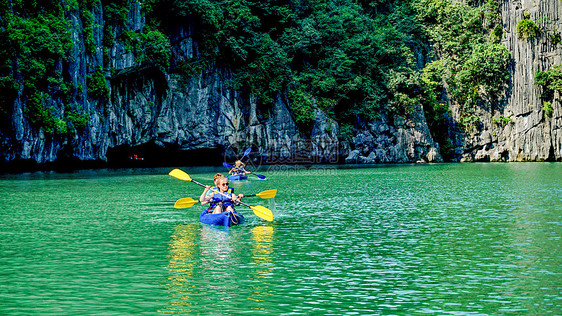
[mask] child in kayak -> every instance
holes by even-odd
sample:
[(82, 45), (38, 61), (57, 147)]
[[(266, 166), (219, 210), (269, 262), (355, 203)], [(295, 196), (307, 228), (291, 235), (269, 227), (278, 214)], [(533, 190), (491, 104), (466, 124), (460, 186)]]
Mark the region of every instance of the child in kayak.
[(234, 204), (240, 201), (244, 194), (239, 194), (238, 196), (234, 195), (233, 188), (229, 187), (227, 178), (223, 175), (218, 172), (214, 177), (214, 182), (217, 187), (211, 188), (210, 186), (206, 186), (204, 190), (199, 199), (202, 205), (205, 205), (211, 203), (211, 206), (209, 210), (213, 214), (217, 214), (226, 211), (234, 211)]

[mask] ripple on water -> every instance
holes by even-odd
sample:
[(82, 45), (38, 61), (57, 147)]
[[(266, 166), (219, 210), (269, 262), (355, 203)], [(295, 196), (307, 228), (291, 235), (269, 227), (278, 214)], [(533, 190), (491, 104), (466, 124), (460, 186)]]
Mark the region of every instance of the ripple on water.
[[(347, 315), (354, 314), (554, 314), (562, 310), (560, 293), (561, 255), (560, 171), (547, 164), (548, 172), (541, 173), (536, 164), (464, 165), (439, 164), (338, 170), (331, 176), (295, 173), (268, 175), (268, 181), (250, 182), (237, 187), (238, 192), (253, 193), (273, 188), (279, 189), (275, 204), (256, 198), (249, 204), (266, 206), (274, 211), (274, 222), (264, 222), (248, 209), (239, 207), (248, 220), (243, 225), (229, 229), (214, 229), (198, 222), (198, 208), (174, 209), (172, 203), (180, 197), (200, 195), (201, 189), (170, 178), (165, 171), (147, 176), (128, 174), (75, 179), (70, 175), (65, 177), (0, 183), (0, 194), (4, 203), (0, 215), (0, 264), (3, 268), (0, 274), (0, 313), (32, 313), (40, 310), (47, 314), (141, 314), (145, 313), (200, 314), (206, 313), (227, 314), (257, 313), (278, 315), (297, 314)], [(206, 170), (192, 176), (208, 182), (216, 170)], [(530, 171), (539, 177), (529, 177)]]

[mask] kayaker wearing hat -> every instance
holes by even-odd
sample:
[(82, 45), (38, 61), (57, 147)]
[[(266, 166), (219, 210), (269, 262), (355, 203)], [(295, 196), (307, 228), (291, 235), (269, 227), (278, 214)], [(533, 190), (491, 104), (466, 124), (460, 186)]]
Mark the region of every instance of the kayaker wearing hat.
[(240, 201), (244, 194), (240, 194), (237, 196), (233, 194), (234, 189), (228, 186), (229, 184), (227, 179), (223, 174), (217, 173), (214, 177), (214, 182), (217, 187), (206, 186), (203, 192), (200, 197), (199, 201), (204, 205), (211, 203), (211, 206), (209, 210), (213, 214), (217, 214), (226, 211), (233, 211), (235, 203)]

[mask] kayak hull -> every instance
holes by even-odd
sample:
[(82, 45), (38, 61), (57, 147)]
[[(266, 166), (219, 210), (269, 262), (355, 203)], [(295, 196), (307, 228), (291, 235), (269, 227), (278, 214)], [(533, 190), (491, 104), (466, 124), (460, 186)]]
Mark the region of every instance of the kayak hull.
[(248, 176), (246, 175), (232, 175), (227, 178), (231, 181), (242, 181), (247, 180)]
[(200, 215), (200, 220), (202, 223), (210, 225), (225, 226), (227, 227), (237, 225), (243, 223), (245, 219), (241, 214), (235, 211), (227, 211), (217, 214), (213, 214), (209, 212), (209, 209), (204, 209)]

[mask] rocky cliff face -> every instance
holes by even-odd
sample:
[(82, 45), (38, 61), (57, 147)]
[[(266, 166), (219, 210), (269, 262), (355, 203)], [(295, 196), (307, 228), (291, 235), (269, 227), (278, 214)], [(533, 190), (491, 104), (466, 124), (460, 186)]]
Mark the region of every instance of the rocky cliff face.
[[(71, 140), (47, 136), (41, 130), (36, 131), (24, 120), (23, 105), (18, 99), (15, 108), (14, 124), (16, 132), (14, 139), (9, 135), (2, 135), (4, 142), (2, 157), (5, 162), (26, 161), (33, 163), (51, 163), (59, 161), (89, 161), (126, 160), (128, 155), (151, 156), (155, 159), (162, 159), (164, 155), (178, 155), (190, 162), (189, 156), (202, 152), (234, 160), (246, 148), (251, 147), (256, 161), (267, 163), (341, 163), (351, 153), (346, 162), (393, 162), (440, 161), (440, 156), (432, 141), (420, 108), (412, 118), (387, 120), (366, 123), (366, 129), (360, 132), (352, 143), (339, 143), (339, 124), (317, 109), (310, 134), (304, 134), (298, 130), (285, 94), (279, 93), (272, 108), (265, 112), (258, 107), (254, 98), (229, 89), (226, 84), (230, 73), (224, 69), (209, 69), (188, 79), (176, 74), (163, 73), (155, 67), (137, 64), (135, 55), (117, 40), (110, 50), (110, 66), (115, 72), (107, 75), (111, 96), (109, 101), (98, 101), (88, 97), (84, 88), (75, 98), (90, 116), (89, 125)], [(71, 15), (73, 46), (70, 53), (69, 71), (74, 85), (86, 87), (86, 76), (103, 65), (103, 34), (101, 26), (94, 33), (94, 41), (97, 49), (93, 56), (86, 54), (80, 17), (77, 12)], [(197, 58), (198, 43), (194, 41), (191, 25), (187, 23), (168, 30), (173, 53), (172, 64), (178, 64)], [(128, 29), (134, 31), (143, 29), (145, 23), (139, 3), (132, 3), (127, 17)], [(102, 7), (97, 5), (93, 11), (95, 25), (104, 25)]]
[[(485, 100), (479, 103), (476, 112), (481, 126), (467, 133), (456, 126), (461, 114), (457, 105), (451, 104), (450, 136), (456, 146), (454, 160), (463, 162), (478, 161), (562, 161), (562, 105), (560, 95), (556, 94), (551, 104), (553, 112), (547, 113), (544, 108), (544, 101), (540, 98), (541, 88), (533, 82), (536, 71), (547, 71), (554, 65), (562, 64), (562, 45), (553, 43), (549, 36), (562, 29), (562, 2), (557, 0), (534, 1), (530, 0), (514, 1), (500, 1), (500, 8), (504, 33), (501, 43), (511, 52), (512, 58), (510, 83), (502, 100), (493, 103)], [(441, 161), (438, 152), (439, 144), (434, 145), (428, 132), (425, 131), (423, 114), (418, 111), (411, 117), (405, 120), (411, 124), (401, 124), (402, 120), (394, 121), (374, 122), (358, 134), (355, 140), (357, 150), (351, 152), (346, 161), (359, 162), (398, 162), (421, 161)], [(540, 35), (524, 39), (517, 34), (517, 24), (526, 17), (540, 25), (541, 30)]]
[[(460, 161), (529, 161), (562, 160), (562, 108), (560, 96), (555, 95), (552, 105), (552, 113), (544, 113), (544, 101), (540, 99), (540, 87), (533, 83), (536, 71), (547, 71), (551, 67), (562, 63), (562, 45), (553, 43), (548, 35), (562, 28), (562, 2), (557, 0), (536, 1), (524, 0), (522, 1), (502, 1), (500, 8), (502, 15), (502, 23), (505, 32), (501, 42), (512, 53), (511, 80), (500, 106), (493, 107), (488, 103), (484, 103), (476, 110), (481, 122), (481, 128), (468, 135), (457, 135), (460, 146), (457, 151)], [(537, 36), (524, 39), (517, 34), (517, 24), (527, 16), (541, 26), (541, 33)], [(458, 109), (452, 106), (453, 118), (459, 119)]]
[(392, 119), (384, 116), (380, 120), (366, 123), (363, 129), (354, 138), (354, 148), (345, 160), (346, 163), (396, 163), (419, 162), (441, 162), (442, 158), (439, 152), (439, 145), (434, 142), (429, 131), (422, 108), (419, 106), (414, 109), (414, 113), (407, 117), (397, 116)]
[[(95, 161), (126, 159), (128, 155), (136, 153), (153, 157), (186, 153), (183, 158), (207, 150), (231, 160), (249, 146), (254, 149), (253, 157), (267, 163), (323, 163), (342, 162), (355, 163), (434, 162), (442, 161), (438, 145), (432, 140), (421, 105), (408, 117), (382, 117), (377, 121), (364, 123), (351, 142), (339, 142), (340, 130), (338, 124), (318, 111), (309, 136), (299, 132), (285, 94), (279, 93), (272, 109), (265, 112), (259, 108), (252, 96), (243, 95), (226, 87), (230, 72), (224, 69), (208, 69), (187, 79), (177, 74), (164, 73), (156, 67), (138, 64), (136, 56), (118, 41), (110, 50), (110, 65), (116, 72), (107, 75), (111, 97), (107, 103), (88, 98), (85, 89), (73, 97), (90, 116), (89, 123), (80, 133), (71, 139), (52, 137), (31, 128), (24, 118), (21, 100), (16, 100), (13, 119), (14, 135), (0, 135), (1, 158), (6, 163), (19, 160), (46, 163), (64, 160)], [(551, 44), (546, 35), (523, 41), (516, 35), (516, 26), (527, 9), (532, 19), (549, 18), (553, 26), (562, 29), (562, 3), (558, 0), (538, 1), (505, 1), (501, 3), (502, 19), (505, 32), (502, 42), (511, 52), (513, 57), (512, 78), (502, 105), (494, 108), (484, 104), (477, 110), (481, 121), (481, 128), (470, 135), (456, 133), (459, 161), (525, 161), (562, 160), (562, 109), (558, 95), (553, 103), (553, 113), (549, 116), (544, 114), (539, 88), (533, 83), (536, 70), (548, 70), (550, 66), (561, 63), (561, 47)], [(72, 82), (78, 86), (86, 86), (86, 76), (103, 63), (102, 36), (101, 29), (93, 34), (98, 49), (93, 56), (88, 56), (85, 51), (80, 19), (75, 15), (71, 17), (73, 46), (68, 67)], [(187, 24), (168, 31), (173, 51), (172, 64), (178, 64), (197, 57), (198, 43), (193, 40), (191, 26)], [(139, 3), (133, 3), (127, 18), (128, 29), (141, 30), (145, 23)], [(94, 11), (95, 24), (103, 25), (102, 6), (98, 6)], [(504, 124), (497, 123), (500, 116), (511, 120)], [(458, 118), (458, 110), (452, 106), (453, 120)]]
[[(201, 73), (196, 73), (190, 78), (176, 74), (164, 73), (156, 67), (138, 64), (136, 56), (121, 43), (117, 42), (110, 50), (110, 65), (114, 70), (113, 74), (107, 74), (111, 96), (109, 101), (98, 101), (87, 97), (85, 89), (75, 99), (90, 116), (89, 123), (74, 139), (68, 140), (44, 135), (42, 130), (36, 131), (24, 120), (22, 103), (19, 99), (15, 104), (14, 117), (15, 136), (1, 134), (3, 162), (24, 161), (35, 163), (52, 163), (58, 160), (89, 161), (126, 160), (128, 155), (149, 156), (155, 160), (166, 160), (165, 155), (176, 155), (186, 159), (182, 162), (196, 161), (210, 163), (219, 156), (229, 159), (239, 157), (245, 148), (253, 148), (252, 156), (259, 162), (276, 163), (318, 163), (339, 161), (338, 124), (320, 112), (316, 113), (316, 119), (310, 135), (300, 134), (283, 92), (277, 96), (274, 107), (266, 112), (261, 111), (252, 96), (245, 96), (228, 88), (226, 83), (229, 78), (228, 69), (209, 69)], [(86, 76), (103, 65), (102, 31), (94, 32), (94, 41), (98, 50), (91, 56), (86, 55), (80, 19), (76, 13), (71, 16), (73, 46), (70, 53), (69, 72), (75, 86), (86, 86)], [(169, 34), (173, 52), (172, 64), (182, 63), (197, 57), (197, 43), (193, 41), (191, 25), (187, 23), (170, 30)], [(128, 30), (140, 30), (146, 25), (139, 3), (133, 3), (127, 16)], [(104, 26), (102, 6), (93, 9), (95, 24)], [(190, 157), (199, 153), (212, 154), (214, 158)]]

